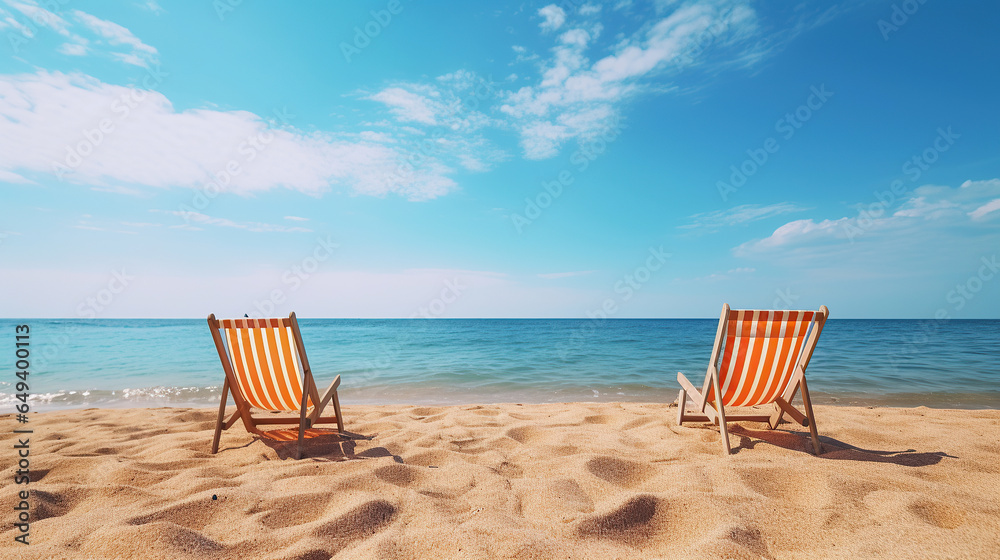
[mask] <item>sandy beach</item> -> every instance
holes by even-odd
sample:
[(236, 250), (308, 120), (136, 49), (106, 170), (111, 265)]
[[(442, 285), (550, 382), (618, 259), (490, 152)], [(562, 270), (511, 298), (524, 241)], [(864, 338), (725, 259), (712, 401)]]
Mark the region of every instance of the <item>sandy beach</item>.
[[(14, 436), (4, 429), (5, 471), (0, 488), (5, 514), (0, 557), (27, 559), (80, 558), (252, 558), (313, 560), (341, 558), (992, 558), (1000, 545), (1000, 411), (816, 407), (825, 454), (810, 455), (808, 433), (795, 423), (773, 432), (753, 423), (730, 424), (735, 455), (724, 457), (717, 428), (699, 424), (676, 426), (676, 406), (663, 404), (577, 403), (538, 405), (344, 406), (347, 430), (364, 438), (345, 440), (319, 431), (307, 443), (304, 460), (290, 459), (294, 445), (252, 437), (239, 424), (223, 434), (220, 454), (209, 454), (215, 412), (208, 409), (75, 410), (31, 415), (30, 546), (14, 543), (13, 506), (23, 485), (14, 485)], [(4, 415), (4, 426), (18, 426), (11, 415)]]

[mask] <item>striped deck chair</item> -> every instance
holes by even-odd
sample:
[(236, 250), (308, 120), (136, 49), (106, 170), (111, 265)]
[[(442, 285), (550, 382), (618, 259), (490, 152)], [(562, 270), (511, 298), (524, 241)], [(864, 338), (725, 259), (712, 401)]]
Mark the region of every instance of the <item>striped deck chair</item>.
[[(680, 371), (677, 378), (681, 386), (678, 403), (678, 426), (686, 421), (711, 422), (719, 425), (726, 455), (731, 453), (726, 421), (766, 421), (771, 429), (776, 428), (785, 413), (810, 430), (813, 446), (817, 455), (822, 452), (805, 377), (805, 372), (828, 315), (828, 308), (824, 305), (817, 311), (784, 311), (732, 310), (724, 304), (704, 384), (700, 392)], [(756, 407), (761, 405), (773, 405), (773, 412), (757, 409), (741, 414), (728, 414), (726, 408)], [(805, 415), (790, 404), (801, 387)], [(692, 412), (686, 411), (689, 396), (697, 409)]]
[[(320, 398), (305, 351), (295, 314), (291, 313), (287, 318), (217, 320), (213, 314), (208, 316), (208, 322), (225, 374), (225, 378), (212, 448), (212, 454), (217, 453), (222, 430), (230, 428), (238, 418), (242, 420), (247, 431), (262, 437), (271, 437), (257, 427), (264, 424), (298, 424), (298, 440), (295, 458), (300, 458), (305, 431), (316, 424), (336, 422), (339, 433), (344, 430), (337, 390), (341, 381), (339, 374)], [(251, 416), (251, 408), (272, 411), (299, 412), (298, 418), (291, 417)], [(225, 412), (229, 390), (238, 410), (226, 421)], [(335, 416), (321, 417), (321, 412), (332, 400)]]

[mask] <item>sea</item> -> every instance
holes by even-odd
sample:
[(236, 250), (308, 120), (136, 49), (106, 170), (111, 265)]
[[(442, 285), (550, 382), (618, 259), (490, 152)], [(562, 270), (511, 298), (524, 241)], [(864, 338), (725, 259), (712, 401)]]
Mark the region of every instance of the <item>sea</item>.
[[(676, 372), (683, 372), (698, 385), (704, 379), (718, 319), (299, 319), (311, 368), (322, 390), (337, 374), (342, 377), (340, 396), (342, 404), (456, 404), (632, 401), (671, 403), (677, 396)], [(14, 412), (26, 392), (31, 411), (97, 407), (217, 407), (224, 374), (205, 319), (56, 319), (0, 320), (0, 347), (8, 348), (0, 362), (0, 412)], [(828, 320), (806, 374), (816, 404), (949, 408), (1000, 408), (1000, 320), (866, 320), (834, 319)], [(26, 390), (18, 390), (16, 341), (18, 324), (29, 326), (29, 349)]]

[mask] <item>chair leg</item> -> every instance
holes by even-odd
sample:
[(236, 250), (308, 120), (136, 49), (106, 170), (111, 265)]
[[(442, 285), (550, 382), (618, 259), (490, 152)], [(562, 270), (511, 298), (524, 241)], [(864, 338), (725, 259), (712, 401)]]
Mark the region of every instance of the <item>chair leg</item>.
[(332, 399), (333, 405), (337, 420), (338, 430), (341, 434), (344, 430), (344, 426), (338, 393), (334, 392)]
[(811, 399), (807, 387), (805, 377), (803, 376), (800, 382), (803, 401), (805, 407), (808, 420), (810, 433), (814, 449), (817, 456), (822, 454), (822, 447), (818, 437), (818, 431), (816, 425), (813, 409), (811, 403)]
[(681, 389), (679, 392), (678, 401), (678, 411), (677, 424), (682, 426), (685, 419), (685, 414), (687, 395), (685, 390)]
[(309, 396), (308, 391), (303, 388), (300, 406), (300, 414), (298, 435), (295, 456), (296, 460), (301, 459), (302, 444), (307, 423), (306, 410)]
[(717, 401), (718, 406), (717, 410), (719, 417), (720, 430), (725, 454), (730, 456), (732, 453), (729, 438), (726, 418), (724, 409), (724, 405)]
[(216, 426), (213, 441), (211, 454), (214, 454), (218, 452), (221, 434), (225, 420), (225, 411), (229, 388), (228, 377), (224, 382)]
[[(723, 401), (723, 393), (721, 389), (719, 376), (716, 371), (712, 376), (711, 382), (712, 382), (715, 398), (714, 404), (717, 412), (725, 455), (729, 455), (732, 453), (729, 440), (727, 424)], [(712, 405), (706, 403), (708, 407)]]
[(778, 427), (778, 423), (781, 417), (784, 413), (783, 409), (775, 403), (772, 405), (774, 409), (771, 414), (770, 418), (767, 424), (769, 430), (774, 430)]

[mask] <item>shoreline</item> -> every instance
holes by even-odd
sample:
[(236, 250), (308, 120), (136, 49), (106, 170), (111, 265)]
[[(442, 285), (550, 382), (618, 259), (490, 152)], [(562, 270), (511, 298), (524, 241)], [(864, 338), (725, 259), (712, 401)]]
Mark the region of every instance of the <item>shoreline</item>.
[[(223, 434), (219, 454), (209, 453), (217, 408), (86, 409), (39, 413), (30, 416), (31, 440), (31, 545), (12, 547), (16, 527), (4, 526), (0, 553), (27, 559), (124, 557), (221, 559), (245, 555), (270, 559), (498, 557), (649, 558), (988, 557), (1000, 544), (998, 410), (815, 406), (824, 454), (811, 455), (807, 429), (787, 422), (774, 432), (750, 421), (729, 424), (735, 455), (724, 457), (718, 429), (704, 424), (676, 425), (676, 405), (607, 402), (432, 406), (344, 405), (345, 430), (366, 437), (345, 440), (321, 431), (305, 445), (303, 460), (290, 459), (293, 444), (262, 440), (247, 433), (239, 423)], [(0, 483), (0, 503), (12, 503), (18, 489), (10, 475)], [(6, 432), (0, 445), (12, 452), (15, 434)], [(0, 417), (15, 426), (11, 413)]]
[[(919, 393), (827, 393), (816, 391), (812, 393), (813, 404), (826, 406), (876, 408), (912, 408), (923, 407), (939, 410), (1000, 410), (1000, 390), (990, 392), (968, 393), (923, 392)], [(510, 398), (502, 400), (431, 399), (388, 397), (375, 395), (358, 398), (356, 390), (345, 390), (341, 398), (344, 405), (367, 406), (447, 406), (525, 404), (593, 404), (623, 402), (646, 404), (675, 404), (678, 388), (651, 389), (649, 397), (638, 395), (623, 399), (618, 395), (610, 395), (588, 400), (556, 400), (518, 399)], [(58, 395), (47, 394), (28, 397), (32, 412), (45, 413), (96, 408), (120, 410), (135, 408), (217, 408), (222, 387), (195, 388), (199, 391), (221, 391), (212, 396), (195, 400), (182, 397), (160, 396), (144, 398), (87, 401), (76, 403), (51, 403), (54, 397), (69, 395), (69, 391)], [(0, 406), (12, 407), (16, 403), (11, 395), (0, 394)], [(73, 391), (78, 395), (86, 392), (90, 396), (101, 391)], [(141, 389), (143, 391), (157, 390), (162, 388), (154, 387)], [(469, 398), (474, 399), (479, 395), (471, 394)]]

